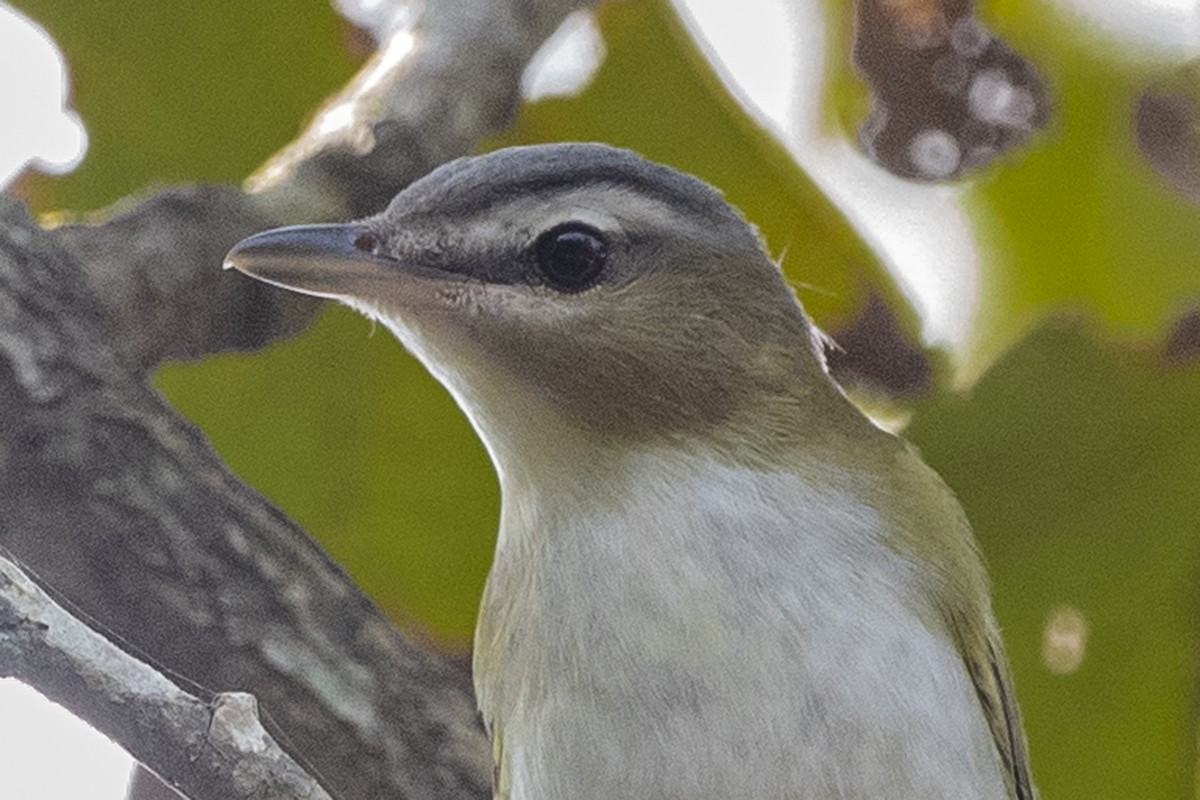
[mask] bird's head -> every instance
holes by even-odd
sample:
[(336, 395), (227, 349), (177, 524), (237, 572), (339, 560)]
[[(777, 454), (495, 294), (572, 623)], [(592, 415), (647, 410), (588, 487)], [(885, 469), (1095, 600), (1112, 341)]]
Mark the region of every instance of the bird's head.
[(508, 149), (447, 164), (402, 191), (384, 213), (356, 223), (283, 228), (248, 237), (231, 251), (225, 265), (283, 287), (342, 301), (385, 323), (457, 397), (493, 451), (530, 446), (522, 437), (562, 437), (564, 431), (616, 441), (710, 437), (767, 448), (769, 439), (795, 427), (794, 413), (827, 402), (832, 393), (814, 349), (810, 324), (750, 225), (707, 184), (627, 151), (596, 144), (559, 144)]

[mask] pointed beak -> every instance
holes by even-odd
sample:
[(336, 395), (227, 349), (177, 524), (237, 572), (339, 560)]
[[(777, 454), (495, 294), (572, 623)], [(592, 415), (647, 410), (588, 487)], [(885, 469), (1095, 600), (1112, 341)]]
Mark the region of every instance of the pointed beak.
[(381, 239), (365, 225), (352, 223), (284, 227), (255, 234), (241, 241), (230, 250), (224, 261), (225, 269), (235, 269), (249, 276), (286, 288), (317, 296), (333, 298), (373, 296), (381, 281), (395, 281), (400, 262), (382, 254)]

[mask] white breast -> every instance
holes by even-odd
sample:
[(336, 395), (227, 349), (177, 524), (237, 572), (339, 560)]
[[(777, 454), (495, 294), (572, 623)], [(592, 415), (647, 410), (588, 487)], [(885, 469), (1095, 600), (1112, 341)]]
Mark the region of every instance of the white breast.
[(623, 462), (618, 488), (605, 495), (506, 496), (504, 527), (482, 614), (476, 654), (476, 677), (481, 709), (502, 740), (502, 768), (513, 800), (725, 798), (820, 800), (964, 800), (1002, 800), (1007, 797), (996, 752), (969, 678), (935, 611), (913, 582), (913, 566), (879, 539), (887, 509), (869, 506), (828, 477), (819, 480), (782, 472), (764, 473), (709, 461), (682, 463), (647, 454)]

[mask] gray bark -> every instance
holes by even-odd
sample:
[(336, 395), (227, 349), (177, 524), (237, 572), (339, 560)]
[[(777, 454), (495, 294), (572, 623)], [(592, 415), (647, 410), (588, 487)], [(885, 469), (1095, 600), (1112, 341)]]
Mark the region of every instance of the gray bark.
[(55, 694), (67, 707), (87, 710), (101, 731), (135, 746), (138, 758), (164, 766), (183, 790), (196, 789), (199, 794), (219, 793), (226, 798), (254, 798), (258, 800), (330, 800), (317, 781), (283, 751), (262, 726), (254, 697), (239, 692), (200, 697), (184, 691), (157, 670), (127, 653), (52, 600), (19, 566), (0, 551), (0, 660), (13, 677), (31, 681)]

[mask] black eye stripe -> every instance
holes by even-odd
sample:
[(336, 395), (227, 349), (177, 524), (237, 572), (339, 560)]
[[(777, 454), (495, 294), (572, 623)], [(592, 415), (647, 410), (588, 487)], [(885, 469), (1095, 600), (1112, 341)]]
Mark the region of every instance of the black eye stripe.
[(554, 227), (539, 236), (534, 246), (538, 268), (549, 284), (563, 291), (580, 291), (594, 284), (607, 262), (608, 246), (604, 236), (592, 227), (575, 221)]

